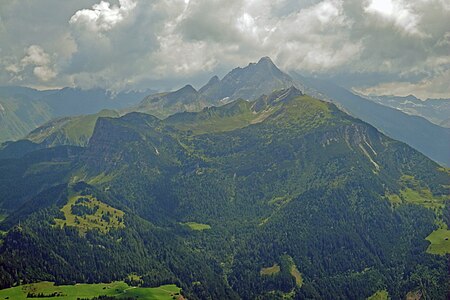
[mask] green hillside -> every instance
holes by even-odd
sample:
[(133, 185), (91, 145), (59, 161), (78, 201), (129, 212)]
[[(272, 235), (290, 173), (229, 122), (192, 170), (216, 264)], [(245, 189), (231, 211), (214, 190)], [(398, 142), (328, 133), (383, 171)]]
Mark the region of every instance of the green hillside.
[(442, 231), (449, 219), (449, 173), (419, 152), (400, 142), (390, 139), (371, 126), (340, 111), (335, 105), (306, 96), (293, 87), (250, 101), (239, 100), (217, 108), (208, 108), (196, 113), (180, 113), (163, 120), (145, 113), (132, 113), (119, 117), (102, 117), (97, 120), (94, 131), (86, 147), (61, 146), (31, 151), (20, 157), (0, 160), (0, 207), (7, 215), (0, 225), (5, 234), (0, 247), (0, 285), (5, 288), (18, 283), (48, 281), (65, 285), (77, 282), (96, 283), (126, 280), (133, 273), (143, 288), (175, 283), (187, 299), (362, 299), (387, 296), (401, 300), (408, 294), (425, 294), (432, 299), (445, 299), (448, 282), (446, 256), (440, 254)]
[(0, 290), (0, 299), (14, 299), (19, 300), (23, 299), (38, 298), (52, 299), (53, 298), (64, 300), (90, 299), (94, 297), (105, 296), (116, 297), (117, 299), (126, 298), (126, 297), (145, 300), (171, 300), (179, 298), (180, 289), (173, 285), (165, 285), (153, 288), (146, 288), (130, 286), (124, 282), (118, 282), (94, 284), (80, 284), (56, 286), (51, 282), (42, 282), (24, 285), (7, 289)]

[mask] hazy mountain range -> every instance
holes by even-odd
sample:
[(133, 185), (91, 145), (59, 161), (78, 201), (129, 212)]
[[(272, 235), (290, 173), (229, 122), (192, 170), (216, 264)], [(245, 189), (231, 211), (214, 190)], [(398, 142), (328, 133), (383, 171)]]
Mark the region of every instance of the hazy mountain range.
[(423, 101), (411, 95), (405, 97), (393, 96), (365, 96), (369, 99), (380, 104), (398, 109), (408, 114), (413, 115), (421, 116), (438, 125), (445, 127), (450, 127), (450, 99), (427, 99)]
[[(198, 90), (188, 85), (176, 91), (148, 95), (148, 93), (118, 93), (113, 100), (111, 94), (100, 90), (84, 91), (73, 89), (63, 89), (55, 92), (45, 91), (41, 92), (27, 89), (28, 94), (46, 96), (32, 103), (40, 109), (25, 106), (26, 117), (8, 116), (2, 118), (2, 122), (9, 125), (2, 128), (3, 136), (25, 137), (25, 134), (33, 130), (26, 138), (41, 145), (86, 145), (94, 129), (95, 122), (99, 116), (116, 116), (135, 111), (149, 113), (163, 119), (177, 112), (190, 111), (198, 111), (206, 107), (219, 106), (237, 99), (253, 100), (263, 94), (269, 94), (275, 90), (294, 86), (306, 93), (320, 99), (333, 102), (350, 114), (367, 122), (392, 138), (405, 142), (441, 164), (450, 166), (450, 154), (448, 150), (450, 142), (450, 129), (436, 125), (424, 118), (406, 113), (366, 99), (332, 83), (305, 77), (295, 74), (289, 75), (278, 69), (268, 57), (263, 57), (256, 63), (251, 63), (243, 68), (235, 68), (220, 80), (216, 75), (210, 79), (207, 84)], [(428, 111), (435, 111), (434, 115), (444, 117), (446, 101), (428, 100), (430, 104), (435, 103)], [(53, 120), (39, 128), (34, 128), (54, 115), (78, 115), (87, 113), (92, 115)], [(117, 111), (108, 111), (96, 112), (105, 108), (116, 109)], [(9, 128), (22, 128), (14, 131)], [(98, 103), (90, 107), (89, 103)]]
[(103, 109), (122, 109), (138, 103), (144, 96), (153, 92), (149, 90), (143, 92), (137, 92), (133, 91), (114, 94), (108, 91), (100, 89), (84, 90), (73, 88), (65, 88), (58, 90), (39, 91), (34, 89), (21, 87), (0, 87), (0, 141), (16, 140), (24, 137), (30, 132), (46, 122), (55, 118), (96, 113)]

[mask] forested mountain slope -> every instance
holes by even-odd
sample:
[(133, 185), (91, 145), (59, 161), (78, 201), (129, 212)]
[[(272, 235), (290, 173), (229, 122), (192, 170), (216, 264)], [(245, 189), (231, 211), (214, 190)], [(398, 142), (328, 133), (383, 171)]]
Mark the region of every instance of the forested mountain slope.
[(178, 284), (189, 299), (244, 299), (265, 298), (364, 299), (381, 290), (386, 290), (393, 299), (401, 299), (412, 291), (434, 299), (444, 299), (448, 290), (447, 257), (434, 254), (425, 238), (439, 227), (446, 229), (450, 173), (408, 145), (388, 138), (371, 126), (340, 111), (335, 105), (309, 97), (293, 87), (250, 101), (237, 100), (224, 106), (177, 114), (163, 120), (144, 113), (131, 113), (118, 118), (99, 118), (87, 147), (56, 147), (26, 152), (23, 157), (0, 160), (0, 206), (8, 216), (0, 225), (5, 232), (0, 249), (0, 281), (2, 286), (40, 280), (49, 280), (61, 283), (106, 281), (126, 278), (131, 273), (141, 276), (145, 285)]

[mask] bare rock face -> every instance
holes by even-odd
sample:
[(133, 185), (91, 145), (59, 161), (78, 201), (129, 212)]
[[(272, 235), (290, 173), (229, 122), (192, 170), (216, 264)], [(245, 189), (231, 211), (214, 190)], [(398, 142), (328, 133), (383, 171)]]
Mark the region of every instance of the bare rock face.
[(200, 89), (200, 92), (207, 98), (217, 102), (224, 99), (231, 101), (240, 98), (247, 100), (253, 100), (264, 94), (268, 95), (274, 91), (295, 86), (299, 87), (297, 83), (288, 75), (282, 72), (272, 61), (269, 57), (263, 57), (256, 63), (251, 63), (247, 66), (243, 68), (237, 67), (230, 72), (221, 80), (216, 76), (212, 78), (205, 86)]

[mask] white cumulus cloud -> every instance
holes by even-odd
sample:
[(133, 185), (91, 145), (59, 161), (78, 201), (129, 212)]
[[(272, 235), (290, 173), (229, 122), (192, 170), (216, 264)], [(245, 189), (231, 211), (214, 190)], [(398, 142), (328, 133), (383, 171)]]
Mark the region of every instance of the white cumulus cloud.
[(119, 0), (119, 5), (111, 5), (109, 2), (103, 1), (97, 4), (93, 4), (92, 9), (83, 9), (78, 11), (70, 18), (69, 23), (74, 24), (83, 25), (90, 30), (95, 31), (106, 31), (111, 30), (114, 26), (122, 21), (128, 14), (132, 10), (136, 7), (136, 2), (132, 0)]
[(420, 20), (420, 16), (412, 11), (410, 7), (407, 2), (400, 0), (370, 0), (368, 4), (364, 9), (365, 13), (371, 14), (378, 17), (383, 20), (394, 23), (395, 25), (409, 34), (424, 35), (418, 28), (418, 24)]
[(30, 45), (26, 50), (25, 56), (21, 59), (19, 63), (15, 64), (7, 65), (6, 70), (14, 74), (15, 78), (22, 80), (24, 75), (22, 73), (26, 72), (27, 67), (31, 67), (36, 78), (42, 81), (48, 81), (54, 78), (57, 74), (53, 67), (51, 63), (50, 55), (43, 50), (39, 45)]

